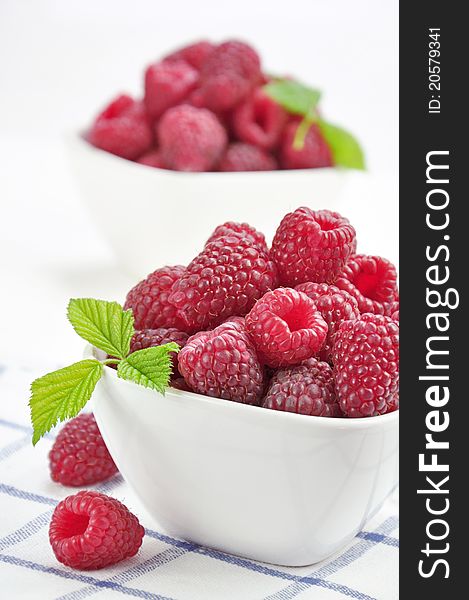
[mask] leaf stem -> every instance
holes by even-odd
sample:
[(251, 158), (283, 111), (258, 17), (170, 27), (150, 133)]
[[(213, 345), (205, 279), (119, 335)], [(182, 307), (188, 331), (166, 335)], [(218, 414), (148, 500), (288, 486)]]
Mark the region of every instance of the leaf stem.
[(101, 361), (103, 365), (107, 365), (118, 364), (121, 360), (122, 359), (114, 358), (110, 358), (103, 361)]
[(310, 128), (313, 123), (317, 122), (318, 118), (316, 108), (314, 105), (303, 118), (299, 124), (295, 133), (293, 141), (293, 148), (298, 151), (302, 150), (304, 146), (306, 137), (308, 132)]

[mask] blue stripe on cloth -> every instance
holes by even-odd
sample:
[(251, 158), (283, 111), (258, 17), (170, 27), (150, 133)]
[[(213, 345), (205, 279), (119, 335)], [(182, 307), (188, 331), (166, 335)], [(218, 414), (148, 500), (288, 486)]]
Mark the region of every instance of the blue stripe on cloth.
[(223, 553), (215, 550), (175, 539), (155, 531), (147, 530), (147, 535), (172, 544), (177, 544), (177, 546), (193, 552), (243, 568), (265, 575), (289, 581), (298, 582), (306, 584), (306, 587), (313, 586), (320, 586), (325, 587), (339, 591), (344, 595), (363, 600), (368, 600), (370, 597), (350, 588), (322, 580), (316, 577), (300, 576), (279, 570), (260, 563), (256, 563), (240, 557)]
[(184, 548), (191, 551), (194, 546), (197, 547), (197, 545), (187, 541), (177, 539), (156, 531), (146, 528), (146, 535), (150, 537), (166, 543), (180, 548)]
[[(347, 566), (362, 556), (372, 547), (377, 543), (373, 540), (363, 539), (359, 542), (354, 544), (346, 551), (329, 563), (320, 568), (314, 572), (314, 575), (322, 578), (327, 577)], [(398, 525), (398, 521), (397, 517), (389, 517), (378, 527), (376, 528), (375, 533), (386, 535), (390, 534)]]
[[(126, 570), (112, 577), (108, 581), (120, 584), (126, 583), (138, 577), (152, 572), (158, 568), (184, 555), (187, 551), (180, 548), (172, 547), (153, 556), (145, 561)], [(80, 600), (94, 594), (98, 591), (94, 586), (88, 586), (56, 598), (56, 600)]]
[(142, 598), (146, 600), (173, 600), (171, 598), (157, 594), (144, 591), (140, 589), (127, 587), (107, 580), (102, 580), (86, 575), (79, 574), (70, 570), (61, 569), (44, 565), (10, 555), (0, 554), (0, 561), (6, 563), (44, 573), (55, 575), (63, 578), (83, 582), (98, 588), (107, 589), (127, 595)]
[(0, 492), (20, 499), (31, 501), (44, 504), (55, 506), (59, 501), (55, 499), (37, 494), (25, 491), (15, 487), (1, 483), (0, 484)]
[(32, 433), (32, 429), (31, 427), (20, 424), (1, 418), (0, 419), (0, 425), (2, 426), (21, 431), (28, 432)]
[(48, 510), (28, 522), (23, 526), (15, 531), (0, 539), (0, 551), (2, 551), (6, 548), (26, 540), (46, 526), (50, 521), (53, 510)]
[(353, 589), (341, 584), (320, 579), (314, 579), (309, 583), (310, 587), (312, 585), (323, 588), (328, 589), (341, 594), (345, 596), (353, 598), (357, 600), (378, 600), (378, 599)]
[(0, 462), (8, 458), (12, 455), (16, 453), (16, 452), (30, 444), (31, 444), (31, 437), (29, 433), (27, 436), (18, 439), (3, 447), (0, 451)]
[[(321, 581), (350, 564), (365, 554), (368, 550), (380, 542), (373, 540), (363, 539), (359, 542), (354, 544), (345, 552), (329, 563), (316, 569), (312, 572), (310, 577), (317, 577)], [(306, 589), (308, 585), (307, 581), (309, 577), (305, 577), (303, 581), (296, 582), (279, 591), (264, 598), (264, 600), (290, 600)], [(375, 533), (386, 535), (390, 533), (397, 527), (398, 521), (397, 517), (390, 517), (383, 522), (375, 531)]]
[(253, 571), (258, 573), (301, 584), (306, 588), (313, 586), (318, 586), (339, 591), (344, 595), (361, 600), (376, 600), (366, 595), (346, 586), (325, 581), (325, 580), (315, 577), (294, 575), (290, 573), (279, 570), (260, 563), (255, 563), (237, 556), (225, 554), (205, 547), (200, 547), (195, 552)]
[[(256, 563), (240, 557), (223, 553), (214, 549), (203, 547), (198, 545), (194, 545), (193, 552), (255, 572), (264, 575), (303, 584), (305, 588), (313, 586), (327, 587), (336, 591), (339, 591), (344, 595), (362, 600), (370, 600), (370, 597), (346, 586), (341, 586), (340, 591), (338, 585), (331, 582), (327, 582), (317, 577), (301, 576), (279, 570), (261, 563)], [(147, 530), (147, 535), (169, 543), (177, 544), (180, 547), (186, 547), (189, 552), (191, 544), (182, 540), (177, 540), (163, 534), (156, 532)], [(331, 585), (336, 586), (332, 589)]]
[[(0, 418), (0, 426), (1, 426), (27, 433), (32, 436), (33, 429), (29, 426), (10, 421), (6, 419)], [(53, 433), (49, 432), (42, 437), (49, 439), (53, 439), (57, 436)]]
[(94, 491), (97, 491), (104, 494), (108, 494), (120, 485), (124, 483), (123, 477), (118, 473), (108, 480), (100, 484), (93, 487)]
[[(177, 539), (150, 529), (146, 529), (146, 535), (185, 551), (181, 553), (190, 552), (197, 553), (265, 575), (293, 582), (290, 586), (268, 598), (279, 600), (291, 598), (311, 586), (327, 587), (350, 597), (365, 600), (371, 598), (346, 586), (337, 589), (329, 587), (340, 585), (323, 580), (325, 570), (330, 574), (342, 568), (363, 554), (372, 546), (383, 541), (384, 537), (396, 527), (398, 522), (397, 518), (389, 518), (374, 532), (364, 532), (364, 539), (353, 546), (345, 553), (324, 567), (312, 572), (310, 576), (297, 576), (262, 564), (207, 548), (182, 540)], [(54, 499), (24, 491), (4, 484), (0, 484), (0, 491), (19, 498), (32, 501), (55, 505), (58, 501)], [(365, 536), (370, 535), (370, 540)]]
[(357, 537), (368, 540), (373, 541), (377, 543), (382, 543), (390, 546), (399, 547), (399, 541), (396, 537), (389, 536), (375, 532), (370, 532), (362, 531), (357, 534)]

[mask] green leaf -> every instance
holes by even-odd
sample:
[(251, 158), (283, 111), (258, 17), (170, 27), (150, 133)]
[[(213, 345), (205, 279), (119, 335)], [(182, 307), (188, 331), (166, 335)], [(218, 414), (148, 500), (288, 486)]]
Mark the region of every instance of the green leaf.
[(322, 133), (332, 152), (334, 163), (337, 166), (364, 170), (366, 168), (364, 154), (362, 149), (356, 138), (350, 133), (344, 129), (320, 119), (318, 122)]
[(33, 428), (33, 446), (37, 443), (39, 439), (60, 421), (64, 421), (77, 415), (89, 400), (102, 373), (103, 365), (98, 361), (91, 359), (87, 359), (48, 374), (35, 380), (31, 385), (31, 395), (29, 403)]
[(321, 94), (319, 90), (310, 88), (296, 81), (287, 79), (278, 79), (268, 83), (264, 87), (264, 92), (289, 112), (293, 114), (304, 116), (311, 113), (318, 104)]
[(320, 91), (306, 86), (296, 81), (287, 79), (275, 79), (264, 86), (264, 91), (273, 99), (289, 112), (303, 117), (297, 128), (293, 142), (293, 146), (297, 151), (303, 148), (307, 132), (313, 123), (318, 123), (325, 139), (330, 147), (336, 166), (365, 170), (365, 161), (363, 152), (357, 140), (353, 135), (342, 128), (326, 122), (318, 116), (316, 109), (321, 96)]
[(117, 371), (119, 377), (131, 381), (148, 388), (154, 389), (163, 394), (168, 385), (172, 371), (172, 363), (171, 352), (179, 352), (179, 347), (176, 343), (172, 342), (164, 345), (152, 347), (137, 351), (131, 354), (125, 359), (119, 362)]
[(83, 299), (71, 299), (68, 306), (68, 318), (75, 330), (83, 339), (110, 355), (125, 359), (129, 352), (131, 339), (134, 333), (134, 318), (131, 310), (124, 311), (121, 305), (116, 302), (82, 298)]

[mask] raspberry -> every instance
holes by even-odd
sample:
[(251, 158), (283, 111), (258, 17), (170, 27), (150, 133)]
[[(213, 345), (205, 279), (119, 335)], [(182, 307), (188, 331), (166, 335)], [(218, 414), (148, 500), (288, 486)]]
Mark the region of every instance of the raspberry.
[(184, 47), (166, 56), (163, 60), (171, 62), (183, 60), (199, 71), (203, 66), (208, 57), (216, 46), (209, 41), (203, 40)]
[(318, 311), (314, 302), (302, 293), (290, 288), (278, 288), (265, 294), (254, 306), (246, 317), (246, 329), (252, 339), (262, 361), (270, 367), (277, 367), (297, 364), (309, 358), (318, 353), (325, 341), (328, 329), (327, 324)]
[(179, 354), (179, 368), (189, 386), (196, 392), (210, 396), (248, 404), (259, 404), (264, 388), (264, 373), (251, 340), (247, 334), (241, 318), (221, 324), (212, 331), (200, 332), (191, 337)]
[(357, 301), (347, 292), (334, 286), (323, 283), (318, 283), (309, 282), (297, 285), (296, 290), (302, 292), (315, 302), (317, 308), (328, 325), (328, 332), (326, 341), (319, 355), (322, 360), (330, 362), (332, 358), (333, 338), (338, 328), (343, 321), (357, 319), (360, 315)]
[(297, 413), (307, 415), (325, 417), (340, 417), (341, 413), (336, 397), (334, 386), (333, 371), (329, 365), (314, 358), (310, 358), (301, 365), (277, 371), (271, 381), (262, 406), (270, 409)]
[(355, 243), (355, 230), (346, 218), (337, 213), (326, 210), (314, 211), (306, 207), (301, 207), (284, 217), (276, 233), (272, 244), (271, 255), (278, 268), (281, 284), (288, 286), (293, 286), (310, 281), (332, 283), (344, 267), (351, 253)]
[(130, 352), (132, 353), (136, 351), (151, 347), (163, 345), (172, 342), (176, 343), (182, 348), (188, 340), (189, 336), (187, 333), (180, 331), (175, 328), (158, 328), (154, 329), (145, 329), (137, 332), (133, 335), (130, 346)]
[(186, 328), (197, 331), (218, 325), (232, 315), (246, 315), (257, 300), (268, 290), (277, 287), (277, 271), (267, 252), (239, 234), (232, 234), (214, 240), (206, 245), (204, 249), (188, 266), (185, 273), (173, 286), (169, 299), (186, 321)]
[(145, 531), (135, 516), (118, 500), (97, 492), (89, 491), (81, 491), (76, 494), (65, 498), (55, 508), (49, 528), (49, 538), (54, 554), (59, 562), (74, 569), (85, 570), (100, 569), (117, 563), (126, 558), (134, 556), (140, 548)]
[(393, 264), (386, 259), (378, 256), (354, 255), (350, 259), (335, 283), (337, 287), (343, 289), (356, 298), (361, 313), (370, 313), (390, 315), (392, 304), (398, 296), (397, 281), (397, 273)]
[(390, 308), (390, 316), (394, 321), (399, 322), (399, 319), (400, 305), (399, 301), (394, 301), (396, 302), (393, 302)]
[(227, 142), (227, 134), (215, 115), (208, 110), (187, 105), (181, 105), (169, 109), (163, 116), (158, 125), (158, 137), (163, 160), (169, 168), (181, 171), (208, 171), (214, 169), (224, 153)]
[(198, 90), (199, 102), (204, 106), (216, 112), (224, 112), (231, 109), (250, 94), (251, 90), (261, 81), (260, 60), (255, 50), (246, 44), (238, 41), (228, 41), (216, 47), (209, 55), (200, 72), (200, 82)]
[(174, 283), (180, 279), (186, 270), (183, 266), (162, 267), (149, 275), (128, 292), (123, 309), (132, 309), (135, 321), (134, 325), (137, 330), (164, 328), (175, 328), (181, 331), (186, 330), (186, 325), (176, 309), (167, 299)]
[(189, 94), (194, 88), (198, 79), (198, 71), (186, 62), (182, 61), (165, 62), (161, 62), (150, 65), (146, 70), (145, 75), (145, 90), (144, 101), (147, 112), (152, 119), (157, 119), (169, 108), (181, 103)]
[(93, 146), (127, 159), (135, 159), (151, 147), (153, 140), (153, 135), (142, 104), (125, 95), (121, 95), (108, 105), (106, 109), (97, 117), (87, 135), (87, 139)]
[(356, 320), (343, 322), (336, 333), (333, 356), (336, 391), (340, 406), (344, 414), (350, 417), (368, 417), (386, 413), (399, 408), (399, 327), (390, 317), (366, 313)]
[(177, 377), (173, 379), (172, 378), (170, 385), (172, 388), (177, 389), (183, 391), (193, 392), (193, 391), (187, 383), (183, 377)]
[(286, 126), (281, 144), (280, 155), (280, 163), (283, 169), (305, 169), (312, 168), (329, 167), (333, 166), (333, 159), (330, 149), (316, 124), (311, 125), (305, 138), (303, 147), (300, 149), (294, 149), (294, 141), (299, 121), (295, 120)]
[(49, 453), (49, 459), (51, 478), (56, 482), (69, 486), (84, 486), (103, 481), (111, 477), (118, 471), (108, 451), (95, 420), (93, 414), (81, 414), (67, 423), (60, 431)]
[(110, 119), (118, 117), (133, 109), (138, 103), (133, 98), (126, 94), (121, 94), (114, 99), (100, 114), (99, 117)]
[(239, 140), (266, 150), (271, 150), (277, 146), (288, 118), (286, 111), (276, 102), (267, 95), (261, 88), (257, 88), (252, 95), (235, 109), (232, 119), (232, 126)]
[(207, 241), (206, 245), (213, 241), (225, 236), (228, 236), (232, 234), (240, 234), (245, 239), (249, 240), (253, 244), (268, 253), (268, 249), (264, 234), (258, 231), (253, 227), (246, 223), (226, 222), (216, 228)]
[[(166, 344), (174, 341), (182, 349), (190, 336), (186, 333), (173, 328), (158, 328), (156, 329), (145, 329), (137, 332), (133, 335), (130, 346), (130, 353), (147, 348)], [(178, 366), (178, 356), (176, 352), (172, 352), (171, 356), (173, 368), (172, 380), (179, 377)]]
[(140, 157), (136, 162), (145, 165), (157, 168), (165, 168), (165, 165), (159, 150), (151, 150)]
[(225, 172), (242, 171), (268, 171), (277, 169), (277, 164), (275, 158), (260, 148), (253, 145), (239, 142), (236, 142), (229, 145), (224, 156), (221, 161), (218, 169)]

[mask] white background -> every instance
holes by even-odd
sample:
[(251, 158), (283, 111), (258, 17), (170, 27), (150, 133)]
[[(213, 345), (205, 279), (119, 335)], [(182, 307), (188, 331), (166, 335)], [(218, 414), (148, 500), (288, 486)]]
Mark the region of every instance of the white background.
[(65, 305), (71, 296), (92, 296), (120, 300), (133, 282), (120, 272), (110, 250), (93, 225), (90, 215), (84, 211), (63, 151), (62, 135), (83, 127), (107, 100), (120, 91), (140, 92), (143, 67), (171, 48), (205, 36), (216, 40), (239, 36), (251, 42), (261, 53), (267, 71), (294, 75), (324, 91), (322, 110), (327, 117), (355, 132), (365, 147), (370, 172), (350, 185), (350, 211), (347, 215), (353, 223), (354, 213), (373, 203), (376, 222), (374, 238), (382, 240), (390, 259), (397, 260), (397, 157), (398, 98), (397, 75), (397, 0), (292, 0), (288, 1), (240, 0), (233, 2), (190, 0), (0, 0), (0, 253), (1, 283), (0, 306), (0, 360), (60, 364), (80, 359), (82, 344), (65, 321)]

